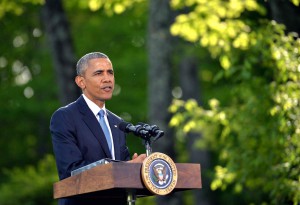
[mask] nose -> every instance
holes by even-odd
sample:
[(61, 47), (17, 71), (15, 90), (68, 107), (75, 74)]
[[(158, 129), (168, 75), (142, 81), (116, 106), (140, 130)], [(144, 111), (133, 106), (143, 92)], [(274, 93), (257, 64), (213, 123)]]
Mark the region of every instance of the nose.
[(111, 82), (114, 77), (111, 73), (107, 72), (105, 72), (104, 71), (102, 80), (105, 82)]

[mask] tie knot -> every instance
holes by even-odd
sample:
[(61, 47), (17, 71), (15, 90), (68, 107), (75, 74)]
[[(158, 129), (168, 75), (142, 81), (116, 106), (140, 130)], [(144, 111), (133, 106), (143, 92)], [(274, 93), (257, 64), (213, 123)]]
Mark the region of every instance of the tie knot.
[(99, 112), (100, 117), (102, 117), (103, 118), (105, 113), (103, 109), (102, 108)]

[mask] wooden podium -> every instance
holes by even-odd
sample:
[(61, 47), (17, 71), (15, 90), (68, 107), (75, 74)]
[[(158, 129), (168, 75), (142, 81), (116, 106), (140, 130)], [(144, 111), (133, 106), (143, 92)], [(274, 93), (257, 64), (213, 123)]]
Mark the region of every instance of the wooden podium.
[[(141, 168), (142, 164), (140, 163), (114, 162), (94, 167), (79, 174), (54, 183), (53, 187), (55, 199), (70, 197), (91, 198), (91, 197), (100, 199), (119, 198), (124, 198), (129, 190), (133, 190), (137, 198), (138, 197), (142, 197), (154, 195), (144, 186), (141, 176)], [(178, 174), (178, 178), (177, 183), (172, 193), (174, 192), (202, 188), (200, 164), (184, 163), (176, 163)]]

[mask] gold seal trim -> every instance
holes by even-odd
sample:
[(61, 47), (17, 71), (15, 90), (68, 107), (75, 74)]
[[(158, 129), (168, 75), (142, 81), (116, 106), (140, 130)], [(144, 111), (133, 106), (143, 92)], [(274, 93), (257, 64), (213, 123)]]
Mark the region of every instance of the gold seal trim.
[(177, 183), (178, 174), (176, 166), (172, 159), (167, 155), (159, 152), (154, 152), (146, 158), (143, 162), (141, 170), (142, 180), (147, 189), (154, 194), (161, 195), (166, 195), (173, 191)]

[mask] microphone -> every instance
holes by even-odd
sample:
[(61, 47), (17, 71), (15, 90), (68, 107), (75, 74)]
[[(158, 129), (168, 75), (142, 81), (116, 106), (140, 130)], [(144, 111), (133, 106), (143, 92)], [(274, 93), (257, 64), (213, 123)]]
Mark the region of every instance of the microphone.
[(160, 128), (156, 125), (150, 125), (140, 122), (139, 121), (138, 125), (141, 125), (145, 130), (149, 132), (150, 135), (155, 136), (154, 141), (155, 141), (164, 135), (164, 131), (158, 129)]
[(140, 125), (135, 126), (130, 123), (124, 121), (122, 122), (118, 125), (118, 127), (119, 129), (124, 132), (129, 133), (131, 132), (132, 133), (137, 136), (141, 136), (144, 137), (149, 135), (149, 132), (147, 131)]

